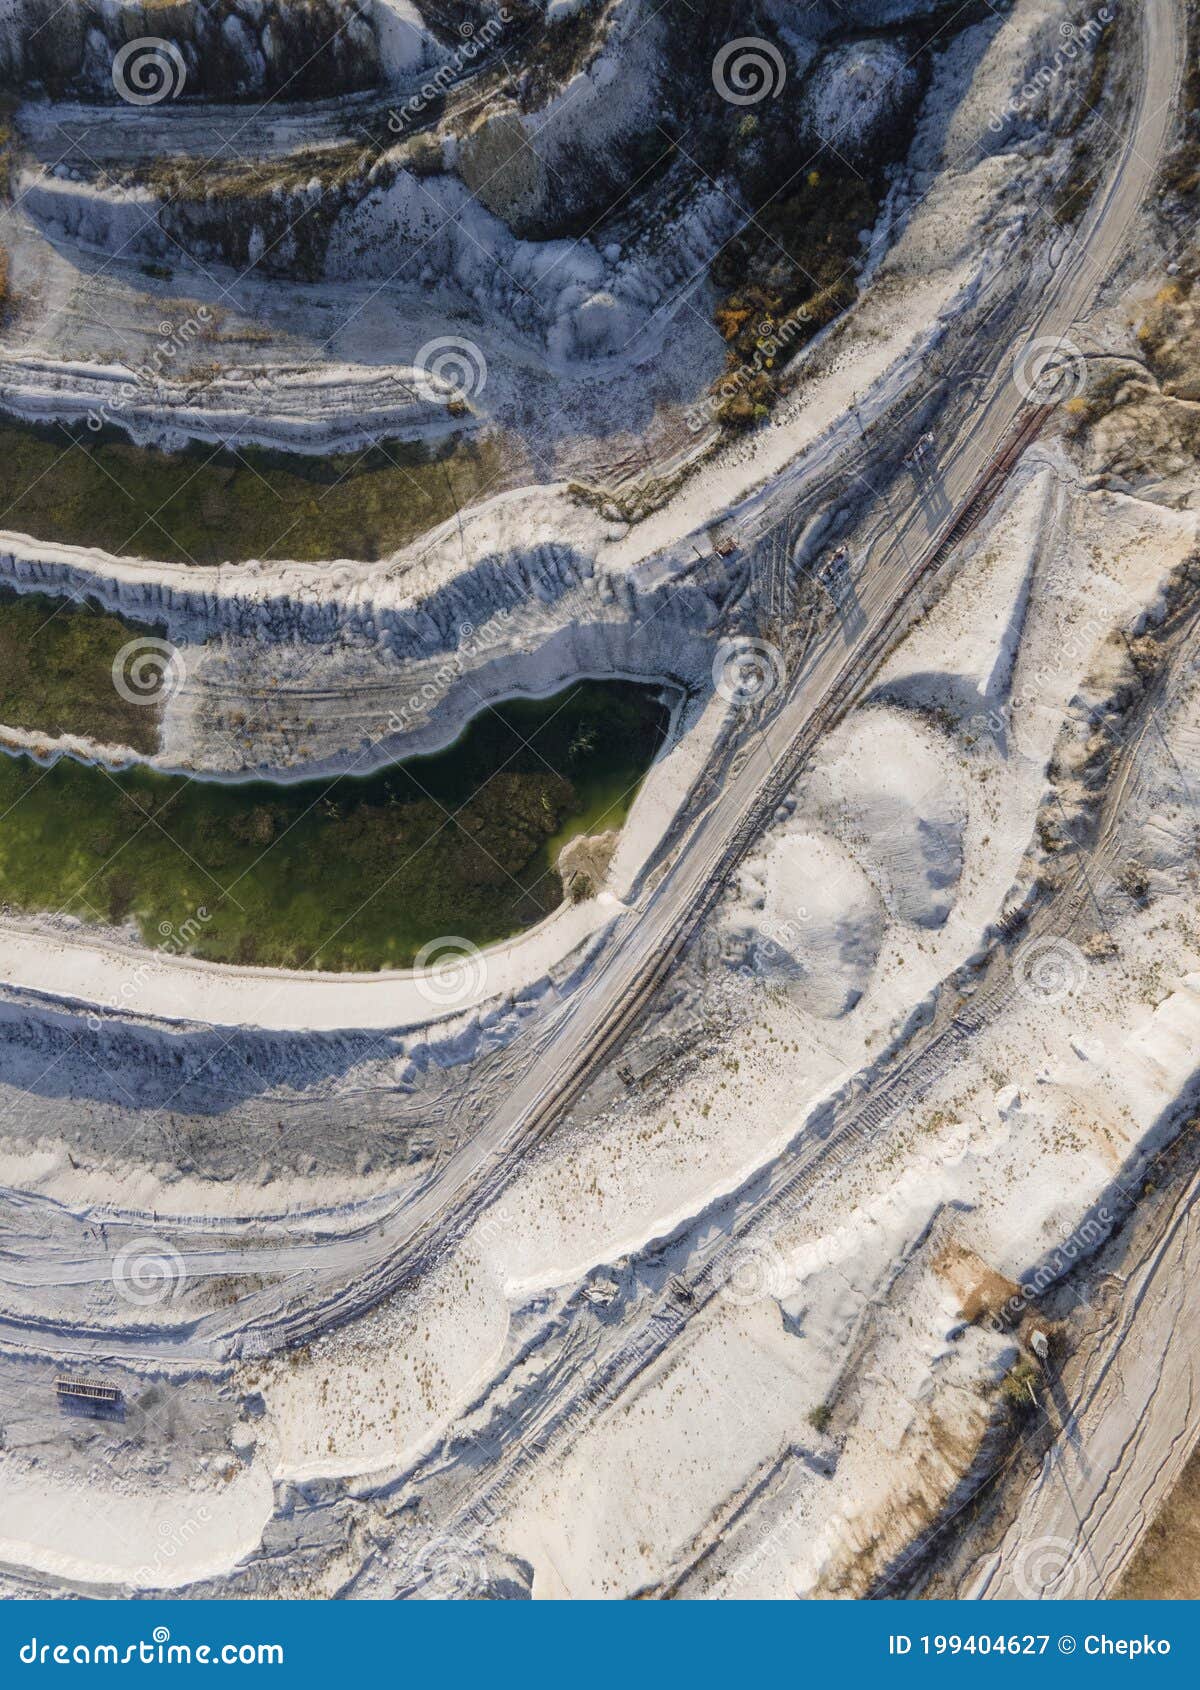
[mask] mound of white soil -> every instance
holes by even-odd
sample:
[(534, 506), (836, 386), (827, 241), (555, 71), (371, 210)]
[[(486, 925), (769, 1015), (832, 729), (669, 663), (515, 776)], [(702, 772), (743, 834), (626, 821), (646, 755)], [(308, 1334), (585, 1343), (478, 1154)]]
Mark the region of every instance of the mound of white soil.
[(876, 888), (848, 850), (833, 839), (808, 832), (777, 836), (768, 852), (744, 877), (749, 898), (735, 913), (735, 929), (743, 964), (767, 980), (789, 984), (793, 996), (811, 1013), (828, 1018), (842, 1017), (858, 1003), (874, 969), (884, 933), (885, 913)]
[(877, 886), (890, 915), (923, 928), (939, 928), (950, 915), (962, 869), (966, 804), (960, 774), (938, 735), (895, 709), (863, 710), (828, 739), (826, 749), (799, 792), (799, 814), (825, 828), (846, 845)]

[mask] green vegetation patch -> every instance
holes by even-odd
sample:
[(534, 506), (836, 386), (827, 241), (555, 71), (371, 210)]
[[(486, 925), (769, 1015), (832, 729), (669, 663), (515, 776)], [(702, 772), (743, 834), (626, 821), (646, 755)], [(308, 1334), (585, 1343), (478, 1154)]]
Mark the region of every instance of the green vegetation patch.
[(572, 832), (619, 827), (666, 730), (667, 714), (655, 689), (621, 682), (584, 682), (549, 700), (511, 702), (482, 712), (452, 749), (371, 775), (289, 785), (208, 783), (136, 769), (117, 776), (64, 758), (47, 770), (29, 759), (0, 756), (0, 897), (24, 909), (64, 911), (90, 921), (135, 920), (146, 943), (160, 946), (162, 934), (186, 933), (195, 956), (257, 965), (360, 970), (407, 966), (430, 940), (453, 935), (481, 945), (502, 939), (537, 921), (562, 901), (562, 885), (552, 863)]
[(122, 697), (113, 682), (113, 662), (128, 643), (144, 636), (161, 637), (163, 630), (125, 621), (93, 604), (38, 593), (24, 595), (0, 587), (0, 724), (48, 733), (86, 735), (104, 743), (126, 746), (147, 754), (156, 751), (161, 710), (152, 698), (139, 702)]
[[(712, 267), (713, 280), (724, 293), (715, 310), (715, 322), (727, 345), (726, 372), (743, 372), (715, 412), (720, 421), (735, 427), (749, 427), (767, 415), (779, 361), (783, 362), (854, 301), (862, 255), (859, 231), (874, 224), (878, 209), (878, 191), (859, 175), (840, 169), (810, 169), (785, 196), (767, 202), (747, 229), (724, 247)], [(779, 339), (786, 348), (778, 359), (760, 354), (763, 340)]]
[(116, 555), (208, 565), (253, 558), (310, 561), (344, 557), (373, 562), (454, 514), (459, 507), (495, 489), (506, 461), (496, 438), (460, 435), (436, 445), (384, 442), (361, 451), (317, 458), (248, 448), (236, 452), (199, 445), (174, 454), (136, 446), (117, 430), (0, 424), (0, 529), (20, 531), (42, 541), (95, 546)]

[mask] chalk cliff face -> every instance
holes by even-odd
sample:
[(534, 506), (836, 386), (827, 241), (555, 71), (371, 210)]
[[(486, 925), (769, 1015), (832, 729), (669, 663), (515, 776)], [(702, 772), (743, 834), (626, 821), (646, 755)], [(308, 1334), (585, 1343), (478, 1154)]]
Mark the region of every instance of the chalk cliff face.
[[(13, 163), (23, 208), (54, 240), (174, 269), (181, 256), (275, 282), (382, 283), (511, 329), (556, 368), (653, 355), (669, 310), (696, 291), (744, 222), (742, 206), (764, 202), (825, 136), (875, 166), (903, 157), (926, 72), (913, 67), (903, 21), (924, 9), (922, 0), (842, 8), (774, 6), (763, 11), (763, 41), (746, 48), (728, 3), (695, 10), (681, 0), (597, 0), (575, 5), (487, 1), (464, 8), (388, 0), (81, 0), (55, 12), (53, 0), (0, 0), (0, 84), (59, 97), (103, 100), (120, 110), (129, 146), (63, 152), (47, 115), (23, 120), (46, 129), (41, 148)], [(121, 107), (113, 69), (124, 49), (148, 36), (163, 44), (153, 65), (126, 64), (124, 78), (182, 78), (181, 99)], [(344, 121), (302, 110), (304, 101), (364, 89), (378, 92)], [(212, 102), (279, 98), (253, 125), (211, 114)], [(899, 24), (897, 39), (855, 38), (847, 31)], [(207, 123), (236, 130), (214, 159)], [(156, 122), (171, 144), (156, 144)]]
[[(696, 693), (708, 690), (721, 607), (731, 587), (727, 561), (714, 558), (666, 572), (610, 569), (599, 556), (609, 525), (561, 501), (542, 508), (536, 496), (512, 495), (481, 508), (472, 538), (482, 547), (468, 565), (460, 555), (456, 523), (398, 554), (383, 569), (361, 565), (252, 564), (244, 570), (153, 567), (81, 549), (40, 546), (9, 535), (0, 551), (0, 579), (18, 589), (78, 593), (132, 619), (161, 626), (183, 655), (184, 680), (170, 701), (163, 726), (163, 763), (235, 774), (252, 768), (313, 773), (354, 756), (367, 767), (449, 743), (484, 702), (518, 692), (546, 695), (580, 674), (667, 678)], [(232, 714), (252, 708), (256, 724), (253, 745), (230, 730)], [(573, 525), (572, 539), (550, 539), (548, 531)]]
[[(387, 70), (372, 5), (358, 0), (170, 0), (152, 4), (131, 0), (75, 0), (64, 6), (53, 0), (0, 0), (0, 88), (19, 90), (40, 86), (52, 95), (74, 94), (117, 100), (113, 77), (114, 59), (128, 43), (149, 39), (165, 43), (156, 72), (148, 64), (139, 74), (135, 57), (128, 62), (128, 74), (181, 76), (183, 93), (221, 98), (286, 93), (289, 98), (317, 97), (367, 88), (378, 83)], [(154, 85), (133, 83), (135, 92), (151, 93)]]

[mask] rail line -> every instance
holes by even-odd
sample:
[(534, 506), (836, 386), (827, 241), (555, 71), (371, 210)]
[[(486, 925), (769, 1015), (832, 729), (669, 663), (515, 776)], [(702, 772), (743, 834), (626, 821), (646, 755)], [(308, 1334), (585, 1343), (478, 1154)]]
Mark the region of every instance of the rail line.
[(892, 607), (864, 647), (848, 660), (832, 683), (826, 700), (814, 711), (788, 747), (756, 803), (732, 837), (701, 899), (682, 914), (657, 960), (592, 1049), (530, 1121), (535, 1131), (545, 1116), (565, 1110), (575, 1101), (594, 1070), (632, 1029), (649, 1000), (672, 969), (696, 929), (721, 896), (732, 873), (761, 834), (771, 813), (794, 783), (815, 746), (852, 704), (855, 688), (873, 670), (897, 631), (896, 623), (911, 592), (942, 563), (964, 535), (980, 521), (1019, 458), (1040, 431), (1054, 406), (1038, 406), (1016, 428), (978, 477), (961, 507), (951, 516), (923, 558), (914, 565), (895, 596)]

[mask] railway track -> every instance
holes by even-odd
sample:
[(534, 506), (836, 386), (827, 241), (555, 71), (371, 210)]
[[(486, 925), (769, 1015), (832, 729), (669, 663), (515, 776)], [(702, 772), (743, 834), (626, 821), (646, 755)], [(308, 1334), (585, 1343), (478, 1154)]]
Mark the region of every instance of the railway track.
[(851, 706), (866, 677), (873, 672), (899, 630), (905, 601), (927, 576), (941, 565), (962, 537), (982, 519), (1019, 457), (1041, 430), (1053, 406), (1039, 406), (1024, 418), (978, 477), (964, 506), (952, 516), (926, 555), (915, 564), (901, 588), (893, 612), (838, 674), (828, 700), (811, 716), (791, 742), (755, 806), (733, 835), (701, 901), (681, 917), (653, 968), (642, 977), (635, 992), (622, 1007), (612, 1024), (535, 1119), (539, 1120), (549, 1111), (567, 1109), (617, 1044), (627, 1037), (704, 919), (723, 894), (734, 872), (763, 831), (774, 811), (795, 782), (816, 745)]

